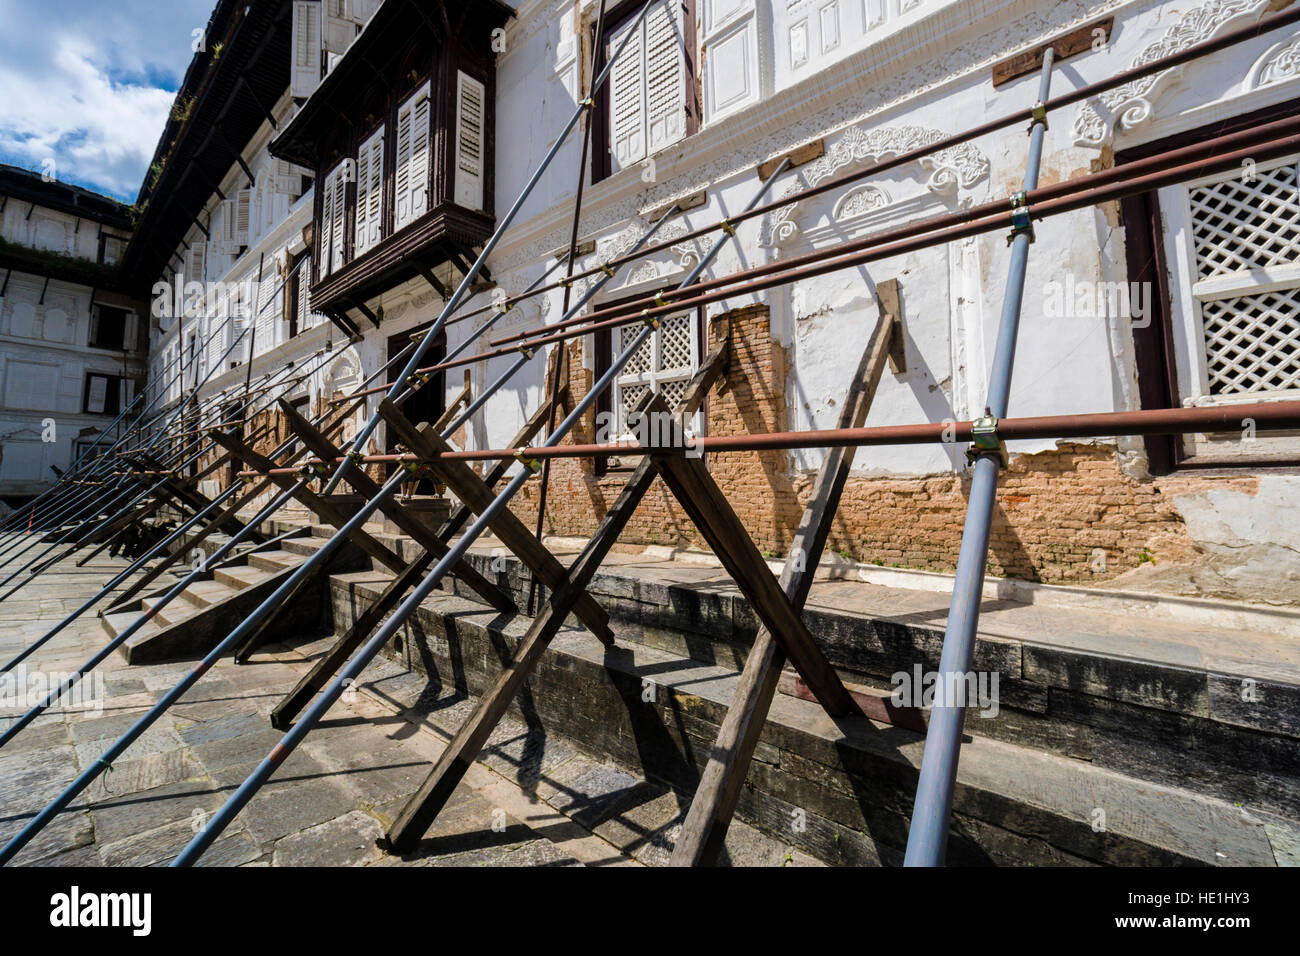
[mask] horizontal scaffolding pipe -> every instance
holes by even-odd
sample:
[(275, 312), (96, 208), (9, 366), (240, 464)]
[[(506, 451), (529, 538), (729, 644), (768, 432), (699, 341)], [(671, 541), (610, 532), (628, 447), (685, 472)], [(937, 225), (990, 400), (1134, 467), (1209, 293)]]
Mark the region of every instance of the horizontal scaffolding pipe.
[[(629, 442), (448, 451), (428, 458), (411, 453), (363, 456), (361, 463), (392, 463), (412, 466), (444, 460), (469, 461), (494, 461), (516, 459), (624, 457), (671, 452), (716, 454), (720, 453), (937, 443), (964, 443), (973, 440), (973, 421), (760, 433), (729, 436), (702, 436), (689, 439), (681, 445), (645, 445)], [(1001, 419), (996, 426), (1003, 440), (1098, 438), (1134, 435), (1240, 432), (1247, 435), (1252, 430), (1284, 430), (1300, 428), (1300, 401), (1278, 401), (1203, 407), (1059, 415)], [(289, 475), (331, 464), (308, 458), (300, 467), (273, 469), (265, 474)], [(252, 477), (262, 472), (244, 471), (239, 474)]]
[[(1004, 199), (889, 230), (792, 259), (778, 260), (697, 284), (686, 290), (664, 290), (567, 321), (563, 329), (558, 322), (495, 340), (515, 344), (418, 369), (424, 375), (509, 355), (524, 347), (531, 349), (635, 322), (646, 321), (735, 297), (905, 254), (1012, 225), (1015, 213), (1009, 200)], [(1031, 218), (1040, 220), (1237, 166), (1245, 157), (1260, 161), (1300, 149), (1300, 117), (1292, 117), (1100, 172), (1039, 188), (1027, 196)], [(1230, 152), (1206, 152), (1230, 148)]]

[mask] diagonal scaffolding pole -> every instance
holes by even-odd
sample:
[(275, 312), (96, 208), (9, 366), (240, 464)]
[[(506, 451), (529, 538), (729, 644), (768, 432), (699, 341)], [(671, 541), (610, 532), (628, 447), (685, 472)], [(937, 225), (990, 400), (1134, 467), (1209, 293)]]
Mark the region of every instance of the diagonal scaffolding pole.
[[(971, 450), (974, 470), (951, 602), (905, 856), (905, 866), (939, 866), (944, 863), (966, 704), (959, 684), (971, 667), (999, 472), (1006, 463), (1006, 446), (997, 433), (997, 421), (1007, 414), (1029, 252), (1034, 234), (1026, 212), (1025, 222), (1015, 228), (1011, 237), (1011, 259), (991, 373), (983, 436)], [(1047, 121), (1045, 110), (1031, 125), (1029, 153), (1024, 181), (1025, 194), (1037, 187)], [(1049, 99), (1054, 50), (1049, 47), (1044, 53), (1038, 102)]]
[[(271, 752), (173, 862), (177, 867), (192, 864), (247, 803), (343, 692), (440, 582), (454, 562), (463, 558), (475, 541), (492, 525), (498, 514), (523, 487), (535, 471), (535, 464), (521, 461), (522, 467), (443, 557), (389, 618), (358, 651), (336, 679), (317, 698)], [(648, 323), (613, 361), (608, 369), (546, 440), (543, 447), (557, 447), (651, 336), (656, 325)], [(682, 285), (693, 283), (708, 267), (733, 236), (729, 233), (702, 256)], [(788, 164), (784, 161), (763, 184), (749, 205), (758, 203)], [(355, 522), (372, 512), (377, 504), (373, 499), (358, 512)], [(400, 469), (388, 485), (395, 489), (404, 476)]]

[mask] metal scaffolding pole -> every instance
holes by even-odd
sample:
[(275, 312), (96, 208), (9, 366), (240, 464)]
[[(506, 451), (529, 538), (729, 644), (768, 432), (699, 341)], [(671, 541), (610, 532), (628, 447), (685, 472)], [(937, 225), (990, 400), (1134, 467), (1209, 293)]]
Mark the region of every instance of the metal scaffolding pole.
[[(1011, 203), (1022, 208), (1023, 221), (1015, 226), (1011, 239), (1011, 258), (990, 379), (986, 417), (980, 420), (976, 442), (971, 451), (974, 470), (932, 710), (929, 722), (905, 858), (905, 866), (938, 866), (944, 863), (965, 711), (964, 693), (957, 682), (969, 671), (973, 654), (999, 470), (1006, 465), (1006, 446), (997, 431), (997, 420), (1007, 415), (1029, 250), (1035, 236), (1024, 197), (1037, 186), (1047, 122), (1045, 107), (1036, 113), (1030, 134), (1030, 145), (1023, 191)], [(1038, 101), (1040, 106), (1049, 98), (1054, 51), (1050, 46), (1044, 53)]]

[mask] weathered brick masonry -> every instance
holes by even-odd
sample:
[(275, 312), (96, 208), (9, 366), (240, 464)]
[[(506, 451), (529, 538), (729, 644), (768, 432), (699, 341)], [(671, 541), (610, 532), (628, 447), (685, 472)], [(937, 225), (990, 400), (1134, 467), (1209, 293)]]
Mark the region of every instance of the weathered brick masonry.
[[(1198, 553), (1170, 499), (1216, 486), (1253, 494), (1256, 479), (1182, 476), (1139, 481), (1121, 472), (1114, 446), (1065, 443), (1058, 450), (1015, 457), (1000, 483), (989, 557), (990, 574), (1051, 583), (1102, 582), (1151, 561), (1159, 565), (1194, 563)], [(967, 474), (903, 478), (852, 478), (846, 488), (828, 548), (856, 560), (886, 566), (949, 572), (955, 568), (968, 495)], [(729, 435), (786, 429), (786, 351), (770, 337), (767, 308), (759, 306), (733, 312), (709, 324), (710, 346), (731, 330), (732, 355), (725, 382), (710, 393), (706, 407), (709, 435)], [(816, 476), (793, 472), (785, 452), (714, 455), (707, 465), (764, 553), (784, 555)], [(549, 534), (588, 536), (624, 485), (627, 475), (616, 471), (598, 479), (591, 461), (558, 460), (553, 464), (546, 525)], [(656, 483), (624, 533), (625, 542), (704, 546), (698, 533), (661, 483)], [(580, 343), (569, 345), (575, 401), (586, 393), (593, 375), (582, 368)], [(539, 482), (534, 480), (512, 505), (531, 525), (535, 522)], [(573, 434), (573, 442), (592, 442), (594, 414), (589, 414)]]

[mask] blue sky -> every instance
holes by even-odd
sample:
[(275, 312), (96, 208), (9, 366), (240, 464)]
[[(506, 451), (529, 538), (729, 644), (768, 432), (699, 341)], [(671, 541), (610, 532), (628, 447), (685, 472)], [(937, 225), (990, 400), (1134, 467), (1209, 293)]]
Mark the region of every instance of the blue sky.
[(217, 0), (0, 0), (0, 162), (39, 170), (52, 159), (56, 178), (134, 202), (177, 90), (193, 54), (193, 31), (204, 29)]

